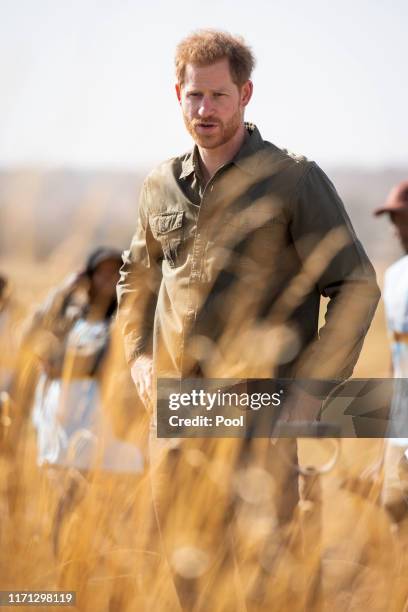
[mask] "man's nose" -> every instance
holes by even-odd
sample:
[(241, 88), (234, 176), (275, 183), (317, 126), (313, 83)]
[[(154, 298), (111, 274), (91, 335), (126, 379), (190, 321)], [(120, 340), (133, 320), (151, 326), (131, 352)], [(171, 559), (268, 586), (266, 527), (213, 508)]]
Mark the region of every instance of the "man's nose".
[(202, 117), (210, 116), (213, 112), (214, 109), (213, 102), (210, 96), (203, 96), (198, 110), (199, 115)]

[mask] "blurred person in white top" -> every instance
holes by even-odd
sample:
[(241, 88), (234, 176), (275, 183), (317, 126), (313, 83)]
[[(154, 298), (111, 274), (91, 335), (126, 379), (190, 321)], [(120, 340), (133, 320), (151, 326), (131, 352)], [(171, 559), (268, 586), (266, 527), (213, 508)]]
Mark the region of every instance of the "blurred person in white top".
[[(73, 274), (49, 294), (46, 300), (35, 312), (27, 337), (40, 365), (41, 372), (35, 391), (32, 420), (37, 431), (38, 465), (69, 467), (87, 472), (97, 467), (107, 472), (124, 473), (139, 473), (142, 469), (142, 459), (140, 451), (136, 446), (117, 438), (110, 417), (109, 398), (104, 396), (103, 390), (112, 376), (120, 380), (120, 364), (115, 364), (114, 375), (112, 371), (113, 362), (110, 356), (113, 323), (116, 306), (115, 286), (118, 279), (121, 260), (120, 252), (113, 248), (99, 247), (89, 255), (85, 268)], [(117, 400), (120, 387), (113, 386)]]
[(397, 522), (408, 516), (408, 436), (408, 389), (408, 179), (393, 187), (384, 205), (375, 211), (376, 215), (388, 214), (389, 218), (404, 251), (405, 255), (387, 269), (385, 276), (383, 294), (387, 323), (391, 344), (393, 376), (398, 379), (395, 384), (391, 412), (389, 435), (386, 448), (383, 493), (383, 502), (393, 518)]

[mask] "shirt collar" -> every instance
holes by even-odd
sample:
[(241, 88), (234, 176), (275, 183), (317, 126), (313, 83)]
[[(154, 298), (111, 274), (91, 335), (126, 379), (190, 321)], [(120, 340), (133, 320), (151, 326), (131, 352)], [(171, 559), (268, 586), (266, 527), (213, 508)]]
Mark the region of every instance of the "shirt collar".
[(196, 155), (196, 151), (197, 147), (195, 146), (193, 150), (185, 155), (183, 160), (182, 161), (182, 170), (179, 177), (181, 179), (185, 178), (190, 175), (195, 171), (195, 167), (194, 158)]
[(255, 124), (246, 122), (245, 126), (247, 129), (248, 136), (245, 140), (241, 148), (233, 159), (232, 162), (239, 168), (250, 174), (254, 174), (258, 168), (259, 164), (259, 157), (258, 153), (264, 149), (265, 145), (261, 135)]
[[(251, 123), (245, 122), (245, 126), (248, 134), (242, 146), (231, 162), (239, 168), (250, 174), (254, 174), (259, 165), (259, 160), (256, 154), (264, 148), (264, 142), (258, 129), (255, 124)], [(180, 179), (185, 178), (195, 172), (197, 176), (200, 176), (200, 170), (198, 156), (198, 147), (195, 145), (193, 150), (185, 156), (182, 162), (182, 169), (180, 175)]]

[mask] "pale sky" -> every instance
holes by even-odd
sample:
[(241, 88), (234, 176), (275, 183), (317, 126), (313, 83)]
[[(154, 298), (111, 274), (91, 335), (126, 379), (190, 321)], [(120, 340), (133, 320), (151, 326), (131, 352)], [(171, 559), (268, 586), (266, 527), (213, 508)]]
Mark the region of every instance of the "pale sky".
[(0, 165), (29, 165), (147, 169), (157, 162), (190, 149), (192, 143), (185, 131), (174, 92), (173, 58), (175, 45), (184, 36), (199, 27), (214, 27), (241, 34), (252, 47), (257, 59), (257, 67), (253, 75), (254, 95), (245, 118), (256, 123), (265, 139), (327, 165), (341, 164), (377, 167), (406, 164), (408, 160), (408, 0), (291, 0), (223, 0), (200, 2), (155, 0), (0, 0)]

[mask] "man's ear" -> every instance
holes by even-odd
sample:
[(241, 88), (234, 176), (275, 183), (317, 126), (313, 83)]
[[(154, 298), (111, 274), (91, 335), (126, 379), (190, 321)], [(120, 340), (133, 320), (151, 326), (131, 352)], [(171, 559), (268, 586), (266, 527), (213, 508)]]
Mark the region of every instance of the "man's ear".
[(253, 84), (251, 80), (247, 80), (242, 86), (241, 91), (241, 102), (242, 106), (246, 106), (249, 102), (252, 96), (253, 90)]
[(176, 82), (175, 87), (177, 98), (179, 103), (181, 103), (181, 86), (178, 82), (177, 84)]

